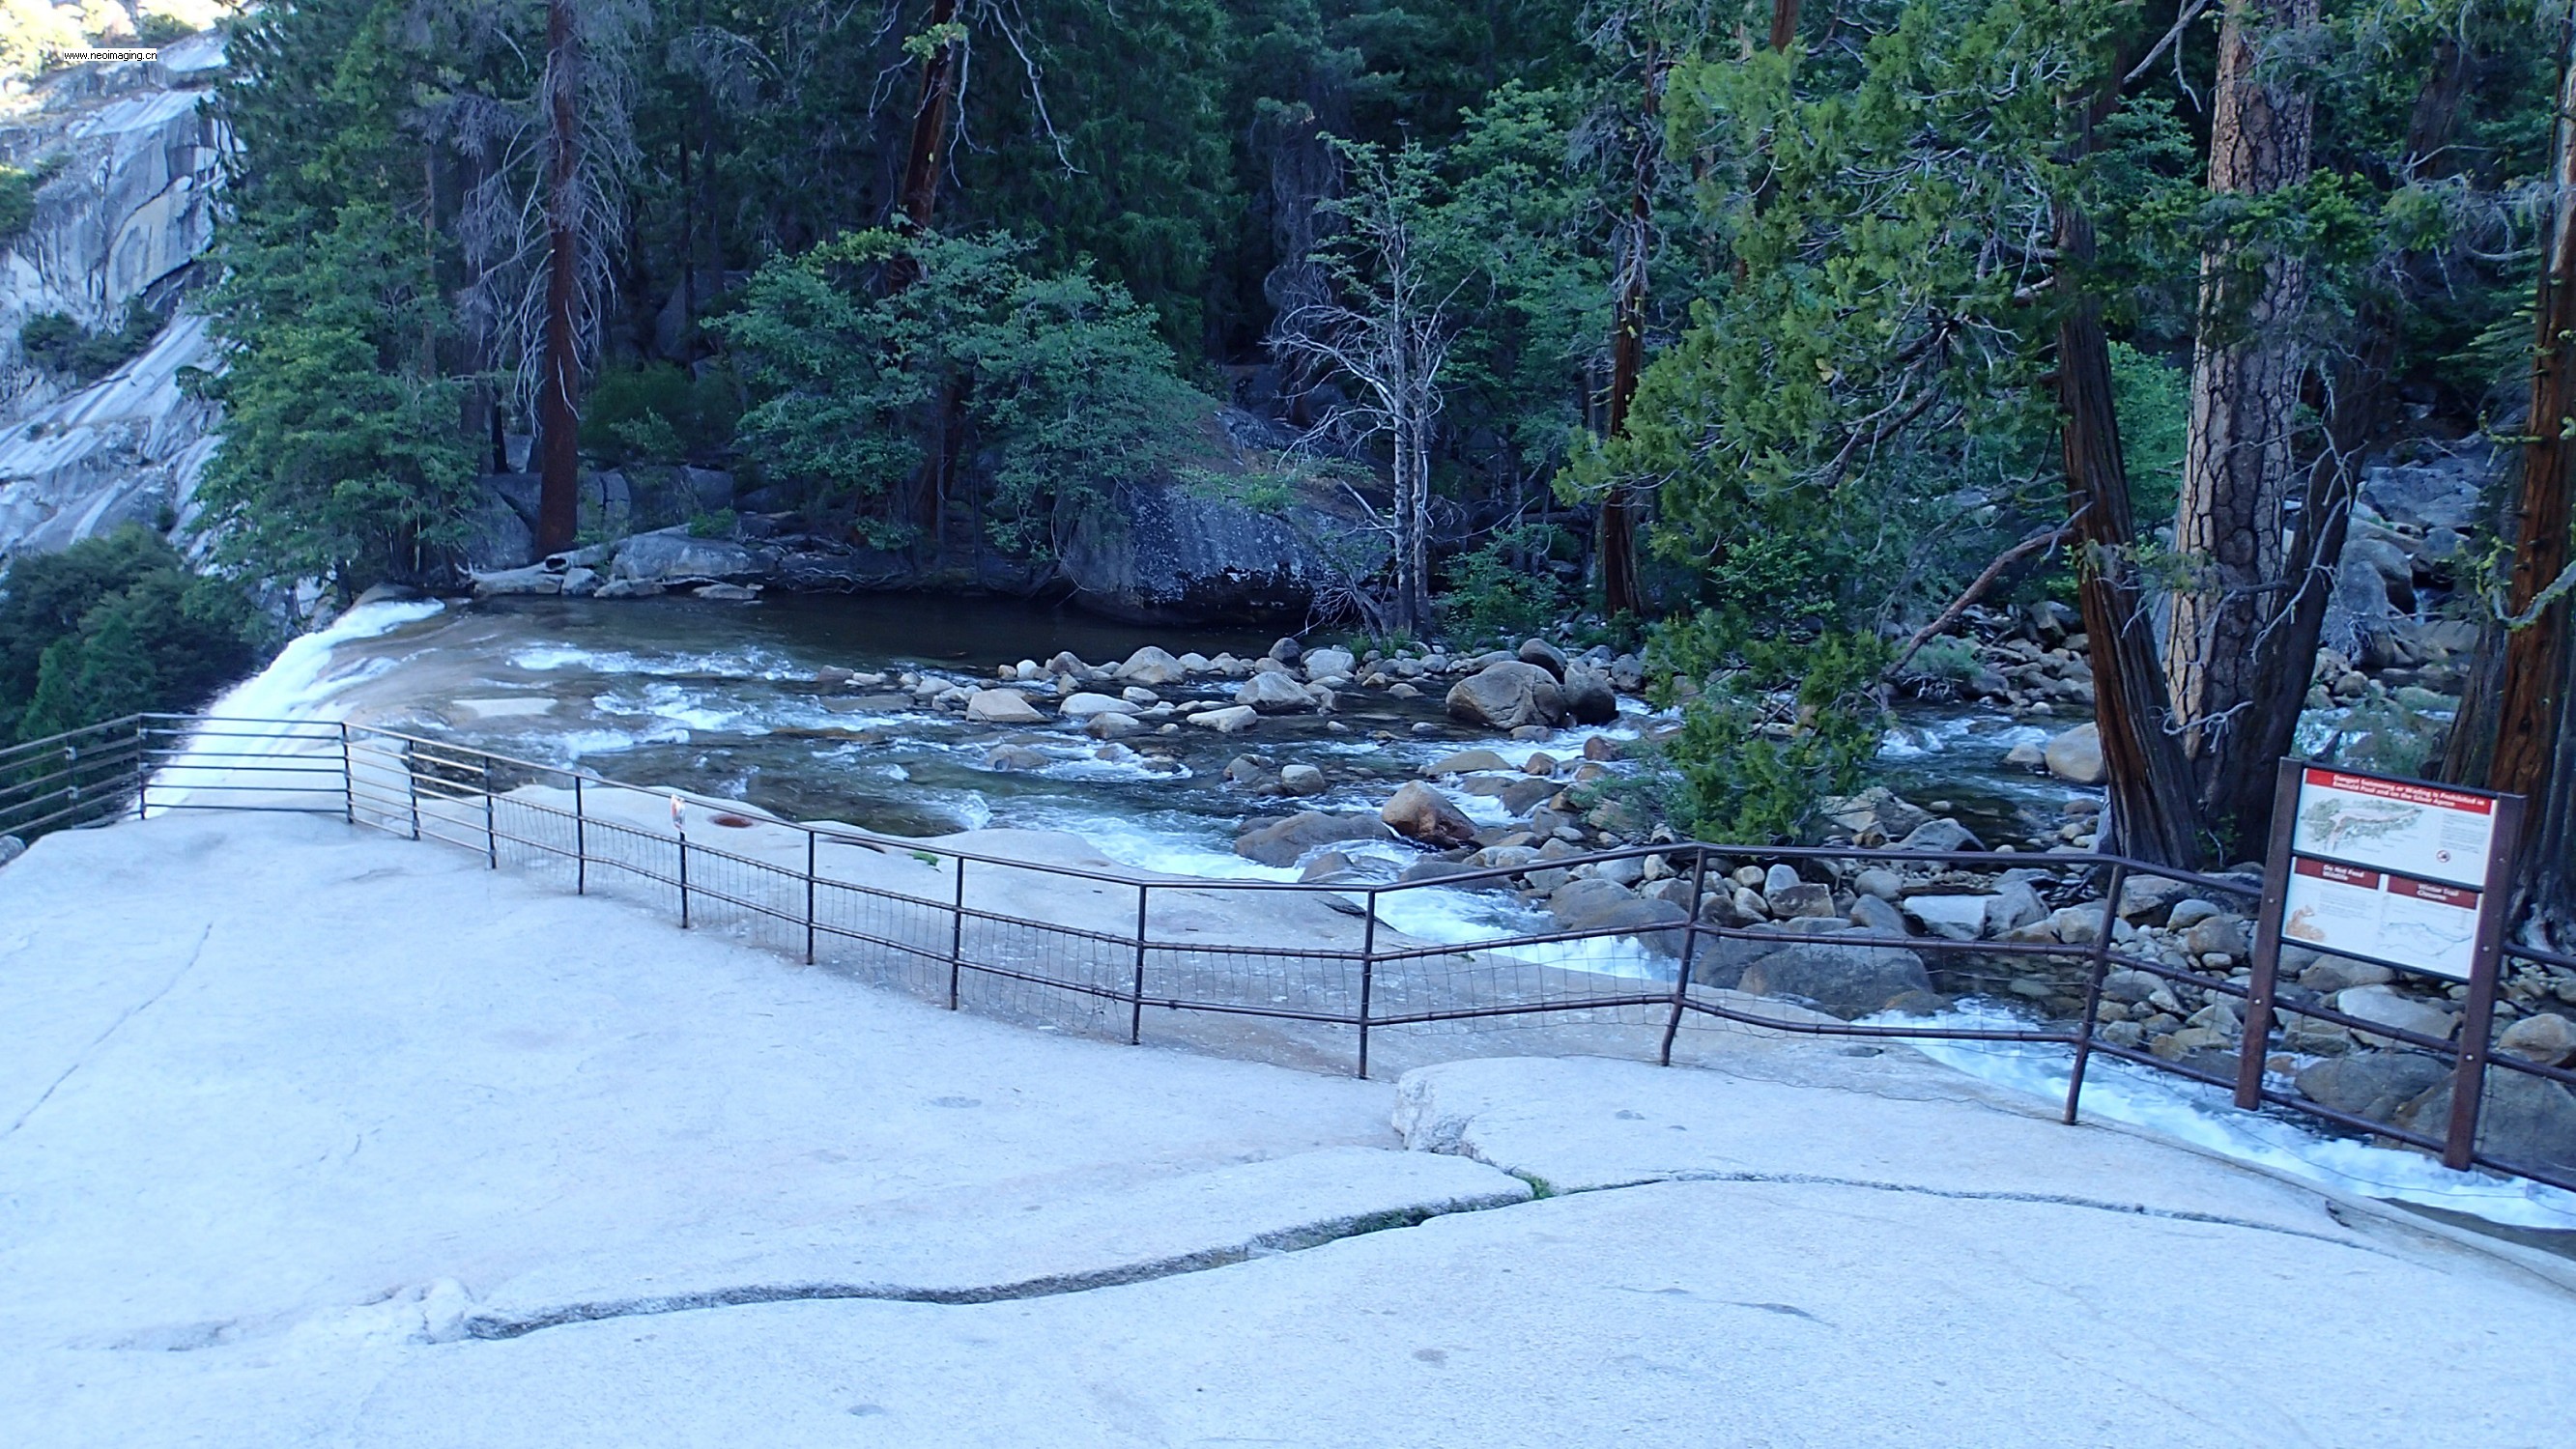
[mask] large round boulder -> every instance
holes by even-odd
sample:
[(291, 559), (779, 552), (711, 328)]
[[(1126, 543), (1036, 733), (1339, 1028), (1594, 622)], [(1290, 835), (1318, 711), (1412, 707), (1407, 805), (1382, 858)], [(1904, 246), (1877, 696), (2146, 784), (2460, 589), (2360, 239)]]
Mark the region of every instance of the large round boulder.
[(1430, 786), (1416, 780), (1403, 785), (1381, 809), (1379, 818), (1398, 834), (1441, 850), (1471, 844), (1476, 840), (1476, 826), (1444, 796)]
[(2049, 772), (2061, 780), (2078, 785), (2098, 785), (2108, 777), (2097, 726), (2089, 723), (2068, 730), (2051, 739), (2044, 748), (2044, 763)]
[(1532, 725), (1555, 726), (1566, 720), (1564, 696), (1555, 676), (1538, 665), (1515, 661), (1502, 661), (1490, 665), (1455, 684), (1446, 696), (1446, 710), (1453, 719), (1506, 731)]

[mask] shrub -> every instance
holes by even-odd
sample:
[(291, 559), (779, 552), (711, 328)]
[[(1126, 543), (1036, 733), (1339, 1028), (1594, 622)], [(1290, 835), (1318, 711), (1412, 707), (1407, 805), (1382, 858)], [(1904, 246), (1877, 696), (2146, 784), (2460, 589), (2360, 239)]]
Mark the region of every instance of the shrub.
[(617, 465), (655, 462), (678, 463), (721, 455), (731, 438), (740, 410), (737, 385), (729, 373), (712, 367), (699, 374), (669, 363), (615, 364), (600, 371), (584, 400), (579, 439), (584, 450)]
[(5, 243), (26, 230), (33, 220), (36, 194), (62, 164), (58, 157), (41, 163), (33, 170), (0, 163), (0, 243)]
[(1567, 534), (1553, 525), (1531, 525), (1494, 534), (1485, 544), (1450, 560), (1448, 585), (1440, 601), (1441, 620), (1448, 632), (1466, 642), (1516, 639), (1543, 632), (1564, 618), (1573, 608), (1570, 592), (1548, 565), (1556, 551), (1567, 543)]
[(64, 313), (33, 313), (20, 325), (19, 346), (32, 364), (85, 383), (97, 379), (144, 350), (161, 329), (161, 319), (139, 298), (131, 299), (119, 326), (115, 330), (92, 333)]
[(193, 709), (258, 663), (269, 631), (243, 594), (227, 581), (195, 575), (168, 542), (134, 525), (108, 536), (84, 541), (60, 553), (21, 556), (0, 577), (0, 729), (31, 740), (142, 710)]
[(1649, 649), (1657, 670), (1704, 681), (1697, 695), (1683, 700), (1683, 728), (1666, 752), (1681, 780), (1675, 798), (1676, 822), (1701, 839), (1737, 843), (1767, 843), (1793, 837), (1808, 826), (1823, 796), (1852, 792), (1876, 751), (1887, 721), (1875, 687), (1890, 653), (1884, 641), (1869, 633), (1760, 634), (1741, 616), (1704, 612), (1660, 629)]

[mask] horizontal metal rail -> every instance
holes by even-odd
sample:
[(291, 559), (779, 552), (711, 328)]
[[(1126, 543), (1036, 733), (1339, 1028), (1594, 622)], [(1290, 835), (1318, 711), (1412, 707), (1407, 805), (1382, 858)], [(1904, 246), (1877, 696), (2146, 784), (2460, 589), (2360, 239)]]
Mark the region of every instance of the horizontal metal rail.
[[(1665, 1015), (1663, 1060), (1685, 1020), (1794, 1036), (2036, 1045), (2073, 1049), (2066, 1119), (2075, 1120), (2088, 1058), (2096, 1054), (2225, 1092), (2238, 1080), (2104, 1037), (2097, 1014), (2109, 975), (2136, 971), (2209, 1000), (2249, 1001), (2249, 985), (2122, 948), (2120, 903), (2131, 877), (2169, 879), (2211, 899), (2253, 901), (2262, 884), (2090, 851), (2036, 854), (1672, 841), (1388, 882), (1245, 881), (1171, 877), (1138, 870), (1050, 864), (846, 827), (786, 821), (745, 803), (611, 781), (591, 770), (505, 756), (448, 739), (339, 722), (139, 715), (0, 750), (0, 832), (99, 823), (116, 815), (198, 810), (339, 814), (352, 824), (471, 850), (490, 864), (560, 861), (574, 865), (577, 891), (613, 881), (675, 896), (683, 926), (711, 917), (775, 923), (801, 933), (808, 961), (830, 942), (941, 968), (952, 1009), (966, 978), (1038, 988), (1093, 1013), (1123, 1006), (1129, 1040), (1140, 1040), (1144, 1010), (1355, 1029), (1364, 1076), (1372, 1031), (1632, 1010)], [(1966, 940), (1854, 930), (1814, 934), (1710, 919), (1706, 909), (1736, 889), (1727, 862), (1882, 864), (1962, 873), (1963, 891), (2004, 870), (2029, 869), (2099, 888), (2092, 941)], [(2080, 1021), (2023, 1028), (1844, 1020), (1802, 1010), (1774, 1015), (1708, 979), (1729, 948), (1755, 947), (1754, 956), (1824, 942), (1838, 949), (1898, 950), (1974, 983), (1978, 963), (2058, 962), (2059, 996), (2084, 1000)], [(1533, 870), (1565, 870), (1655, 857), (1654, 873), (1689, 882), (1681, 920), (1506, 933), (1466, 943), (1379, 940), (1389, 900), (1412, 890), (1505, 889)], [(1153, 933), (1155, 901), (1286, 895), (1322, 900), (1361, 921), (1361, 945), (1174, 938)], [(985, 881), (1031, 877), (1134, 894), (1133, 928), (1018, 916), (969, 898), (968, 872)], [(688, 811), (801, 836), (801, 864), (786, 864), (631, 817), (675, 799)], [(1608, 938), (1670, 948), (1670, 980), (1605, 975), (1548, 959), (1547, 949)], [(2274, 1003), (2276, 1017), (2308, 1017), (2457, 1063), (2464, 1045), (2361, 1018), (2291, 987)], [(2462, 1144), (2340, 1111), (2265, 1081), (2259, 1101), (2330, 1127), (2439, 1153)], [(815, 863), (824, 845), (921, 859), (937, 868), (919, 891), (821, 874)], [(2576, 1190), (2576, 1168), (2512, 1161), (2471, 1142), (2468, 1159), (2485, 1169)], [(2485, 1065), (2576, 1088), (2576, 1071), (2495, 1051)], [(2576, 972), (2576, 956), (2509, 945), (2507, 959), (2525, 968)], [(2268, 1053), (2270, 1041), (2244, 1040), (2240, 1053)], [(627, 819), (603, 807), (624, 796)]]

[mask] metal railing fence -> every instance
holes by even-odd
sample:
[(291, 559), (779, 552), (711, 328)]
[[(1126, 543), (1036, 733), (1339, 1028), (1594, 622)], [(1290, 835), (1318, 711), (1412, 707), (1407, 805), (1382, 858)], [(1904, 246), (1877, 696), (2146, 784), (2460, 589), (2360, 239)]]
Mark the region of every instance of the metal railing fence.
[[(2179, 1017), (2193, 1001), (2241, 1010), (2251, 991), (2240, 973), (2149, 952), (2120, 912), (2130, 882), (2158, 877), (2252, 915), (2261, 885), (2117, 856), (1673, 843), (1637, 846), (1409, 881), (1298, 882), (1195, 879), (1033, 860), (769, 815), (743, 803), (618, 782), (586, 769), (519, 759), (432, 737), (345, 723), (146, 714), (0, 751), (0, 834), (26, 835), (176, 811), (265, 810), (338, 816), (348, 824), (456, 846), (502, 866), (565, 876), (574, 892), (615, 894), (672, 909), (682, 927), (715, 926), (942, 1004), (1143, 1042), (1148, 1014), (1309, 1031), (1296, 1041), (1322, 1065), (1336, 1036), (1361, 1077), (1387, 1034), (1520, 1023), (1591, 1032), (1584, 1045), (1629, 1042), (1668, 1065), (1686, 1032), (1716, 1029), (1877, 1041), (1970, 1041), (2066, 1048), (2071, 1059), (2062, 1120), (2076, 1121), (2091, 1060), (2102, 1055), (2234, 1094), (2252, 1056), (2263, 1109), (2439, 1154), (2447, 1160), (2576, 1191), (2576, 1162), (2540, 1157), (2483, 1131), (2478, 1111), (2446, 1116), (2447, 1132), (2340, 1110), (2303, 1094), (2277, 1055), (2299, 1020), (2438, 1063), (2452, 1090), (2492, 1109), (2551, 1086), (2576, 1090), (2576, 1071), (2363, 1018), (2317, 993), (2280, 988), (2272, 1034), (2189, 1052), (2159, 1052), (2114, 1028), (2111, 987), (2158, 983), (2149, 999)], [(1739, 920), (1715, 908), (1736, 864), (1801, 866), (1840, 879), (1867, 865), (1933, 873), (1924, 893), (1983, 891), (2001, 871), (2029, 870), (2077, 911), (2076, 938), (1970, 939)], [(1504, 890), (1535, 872), (1598, 871), (1626, 863), (1679, 898), (1680, 916), (1434, 941), (1395, 924), (1442, 914), (1413, 908), (1434, 892)], [(1947, 994), (2025, 997), (2043, 1019), (2008, 1027), (1815, 1009), (1838, 974), (1860, 977), (1901, 958)], [(2505, 970), (2576, 998), (2576, 957), (2514, 945)]]

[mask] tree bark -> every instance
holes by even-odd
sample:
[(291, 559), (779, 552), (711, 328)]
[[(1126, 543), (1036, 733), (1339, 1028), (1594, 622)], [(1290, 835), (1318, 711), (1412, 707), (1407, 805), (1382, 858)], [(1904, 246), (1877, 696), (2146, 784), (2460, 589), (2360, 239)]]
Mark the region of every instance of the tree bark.
[[(2204, 802), (2214, 828), (2238, 858), (2259, 853), (2270, 838), (2275, 761), (2295, 751), (2295, 735), (2309, 685), (2357, 490), (2362, 456), (2386, 422), (2398, 349), (2405, 257), (2397, 258), (2389, 290), (2368, 292), (2356, 311), (2353, 352), (2326, 370), (2331, 383), (2325, 446), (2311, 467), (2284, 571), (2289, 594), (2259, 638), (2245, 711), (2205, 769)], [(2455, 42), (2443, 42), (2414, 107), (2400, 169), (2406, 178), (2449, 146), (2468, 69), (2468, 56)]]
[[(2177, 867), (2198, 868), (2205, 858), (2204, 834), (2180, 743), (2167, 726), (2171, 711), (2132, 557), (2133, 518), (2111, 389), (2108, 347), (2097, 301), (2085, 294), (2069, 302), (2058, 326), (2057, 388), (2062, 417), (2061, 441), (2073, 525), (2084, 547), (2079, 564), (2079, 604), (2088, 636), (2101, 748), (2108, 773), (2111, 827), (2105, 841), (2129, 855)], [(2090, 221), (2070, 202), (2060, 201), (2055, 208), (2054, 228), (2062, 266), (2081, 271), (2095, 254)]]
[[(951, 42), (934, 44), (924, 59), (921, 94), (916, 109), (898, 204), (899, 214), (912, 229), (927, 231), (933, 219), (949, 129), (949, 111), (955, 92), (958, 44)], [(927, 28), (934, 31), (954, 21), (955, 0), (933, 0)]]
[(2538, 883), (2543, 871), (2555, 873), (2549, 891), (2564, 898), (2566, 859), (2530, 847), (2567, 836), (2564, 819), (2551, 824), (2552, 776), (2567, 724), (2570, 663), (2570, 601), (2564, 596), (2535, 609), (2548, 587), (2567, 569), (2570, 557), (2571, 465), (2576, 465), (2576, 372), (2576, 108), (2576, 15), (2565, 33), (2553, 162), (2554, 196), (2535, 305), (2536, 331), (2529, 430), (2514, 511), (2516, 547), (2505, 598), (2508, 617), (2530, 620), (2513, 628), (2505, 641), (2489, 787), (2527, 796), (2535, 808), (2526, 811), (2524, 881)]
[(1771, 24), (1768, 39), (1769, 47), (1776, 52), (1787, 52), (1795, 42), (1801, 9), (1800, 0), (1773, 0)]
[[(1618, 236), (1619, 286), (1611, 345), (1612, 376), (1606, 412), (1607, 435), (1622, 435), (1644, 363), (1644, 330), (1655, 155), (1659, 142), (1654, 130), (1660, 60), (1651, 52), (1647, 55), (1640, 116), (1632, 152), (1634, 173), (1630, 209)], [(1615, 482), (1601, 504), (1598, 545), (1605, 613), (1643, 615), (1646, 608), (1638, 559), (1637, 516), (1640, 506), (1633, 486)]]
[[(2217, 777), (2234, 774), (2224, 756), (2244, 742), (2242, 713), (2263, 690), (2258, 644), (2281, 609), (2286, 505), (2297, 464), (2296, 421), (2305, 363), (2297, 337), (2309, 289), (2303, 260), (2291, 254), (2249, 259), (2234, 243), (2204, 253), (2191, 394), (2190, 430), (2174, 545), (2191, 575), (2173, 594), (2164, 652), (2167, 685), (2205, 803), (2223, 807), (2208, 788)], [(2233, 0), (2223, 21), (2215, 86), (2208, 188), (2214, 194), (2260, 195), (2298, 184), (2310, 173), (2313, 101), (2296, 85), (2266, 81), (2259, 73), (2263, 42), (2315, 23), (2318, 0)]]
[(579, 233), (577, 88), (580, 53), (571, 0), (549, 0), (547, 75), (550, 127), (547, 173), (548, 279), (538, 418), (541, 454), (540, 493), (535, 542), (541, 556), (572, 548), (578, 534), (578, 379), (576, 325)]

